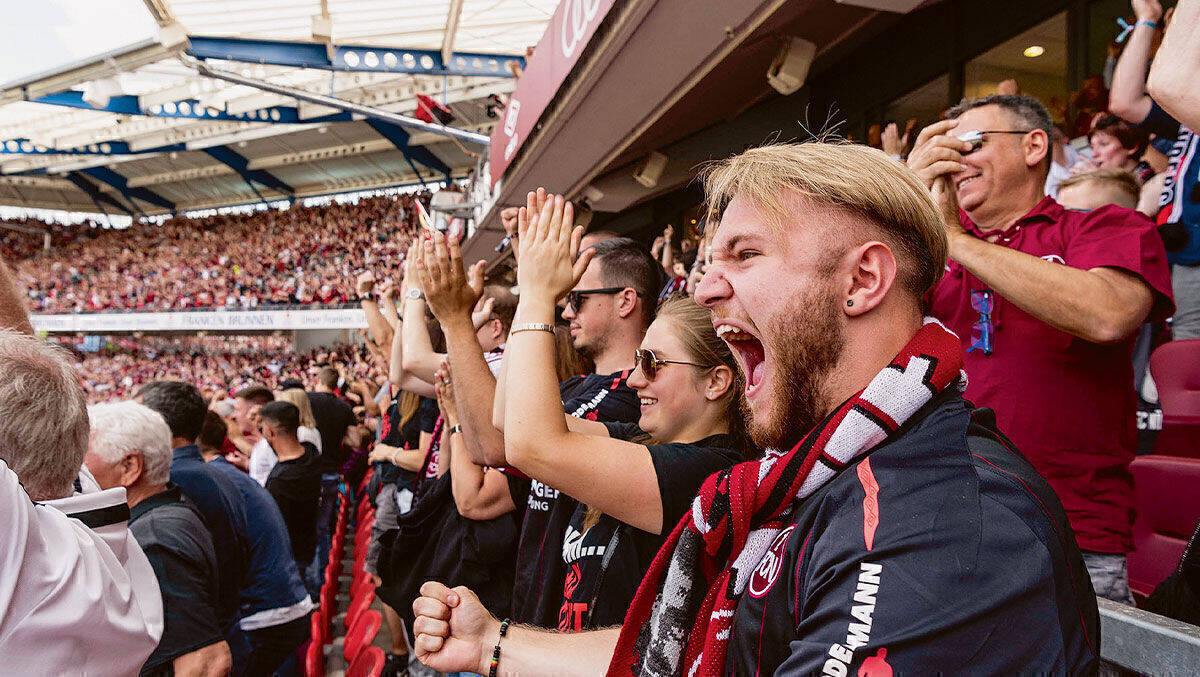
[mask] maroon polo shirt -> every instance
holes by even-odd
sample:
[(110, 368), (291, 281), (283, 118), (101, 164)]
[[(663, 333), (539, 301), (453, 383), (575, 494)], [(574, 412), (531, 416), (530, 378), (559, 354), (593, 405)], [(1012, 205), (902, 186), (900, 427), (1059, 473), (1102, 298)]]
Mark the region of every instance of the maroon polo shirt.
[[(1063, 503), (1081, 549), (1114, 553), (1131, 551), (1134, 490), (1128, 467), (1136, 448), (1136, 404), (1131, 358), (1135, 334), (1112, 346), (1095, 344), (1052, 327), (993, 293), (993, 353), (965, 352), (972, 343), (972, 326), (981, 319), (971, 302), (971, 291), (989, 288), (956, 261), (950, 261), (943, 278), (930, 294), (931, 313), (961, 337), (968, 380), (967, 399), (996, 411), (999, 427), (1050, 483)], [(1111, 205), (1088, 212), (1066, 210), (1048, 196), (994, 242), (1057, 264), (1085, 270), (1100, 267), (1118, 268), (1138, 275), (1156, 292), (1149, 321), (1161, 320), (1174, 312), (1169, 274), (1164, 247), (1152, 223), (1138, 212)], [(981, 231), (960, 211), (961, 223), (972, 236), (981, 237)]]

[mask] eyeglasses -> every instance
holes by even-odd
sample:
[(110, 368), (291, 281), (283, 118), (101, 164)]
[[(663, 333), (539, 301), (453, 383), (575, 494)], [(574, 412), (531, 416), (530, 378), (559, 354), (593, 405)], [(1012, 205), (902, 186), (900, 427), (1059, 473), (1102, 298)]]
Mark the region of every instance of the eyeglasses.
[(706, 369), (712, 369), (714, 366), (685, 361), (659, 359), (652, 350), (644, 349), (639, 349), (635, 351), (635, 368), (640, 369), (648, 380), (653, 380), (657, 377), (658, 370), (662, 365), (669, 364), (680, 364), (693, 366)]
[[(565, 300), (566, 307), (571, 309), (577, 313), (580, 309), (583, 301), (586, 296), (596, 294), (616, 294), (621, 292), (629, 287), (606, 287), (602, 288), (579, 290), (573, 290), (567, 293)], [(639, 292), (638, 297), (642, 296)]]
[(968, 155), (980, 149), (985, 141), (984, 135), (991, 134), (1009, 134), (1024, 135), (1033, 130), (988, 130), (984, 131), (976, 130), (972, 130), (964, 133), (956, 137), (961, 141), (966, 142), (971, 144), (971, 149), (959, 152), (963, 155)]
[(978, 350), (982, 351), (984, 355), (993, 355), (993, 336), (994, 328), (991, 317), (994, 305), (993, 290), (971, 290), (971, 307), (980, 314), (980, 319), (972, 327), (972, 342), (967, 352)]

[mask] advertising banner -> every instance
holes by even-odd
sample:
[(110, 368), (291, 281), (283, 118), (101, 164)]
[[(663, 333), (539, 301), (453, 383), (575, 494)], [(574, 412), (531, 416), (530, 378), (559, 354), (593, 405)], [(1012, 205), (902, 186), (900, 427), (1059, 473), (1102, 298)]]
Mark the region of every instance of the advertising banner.
[(248, 330), (252, 331), (337, 329), (354, 329), (367, 327), (364, 312), (360, 309), (311, 309), (307, 310), (233, 311), (222, 310), (182, 312), (61, 314), (32, 315), (30, 319), (35, 330), (54, 333), (141, 331), (225, 331)]
[(501, 121), (493, 130), (489, 152), (489, 175), (493, 189), (555, 95), (595, 32), (614, 4), (616, 0), (562, 0), (517, 83)]

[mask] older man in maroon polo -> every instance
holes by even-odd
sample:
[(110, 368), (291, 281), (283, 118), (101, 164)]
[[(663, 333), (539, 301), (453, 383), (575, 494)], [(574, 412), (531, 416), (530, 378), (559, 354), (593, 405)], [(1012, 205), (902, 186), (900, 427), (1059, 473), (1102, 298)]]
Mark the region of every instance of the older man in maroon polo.
[(1174, 311), (1164, 247), (1152, 224), (1134, 211), (1110, 205), (1088, 212), (1067, 210), (1041, 192), (1049, 163), (1049, 116), (1037, 100), (1017, 95), (997, 95), (963, 103), (921, 133), (908, 165), (927, 183), (946, 214), (951, 259), (946, 273), (929, 297), (931, 312), (962, 338), (969, 383), (966, 397), (996, 411), (999, 425), (1050, 483), (1064, 504), (1098, 595), (1130, 603), (1125, 554), (1132, 549), (1133, 483), (1128, 467), (1136, 446), (1136, 408), (1130, 356), (1135, 332), (1144, 321), (1166, 318)]

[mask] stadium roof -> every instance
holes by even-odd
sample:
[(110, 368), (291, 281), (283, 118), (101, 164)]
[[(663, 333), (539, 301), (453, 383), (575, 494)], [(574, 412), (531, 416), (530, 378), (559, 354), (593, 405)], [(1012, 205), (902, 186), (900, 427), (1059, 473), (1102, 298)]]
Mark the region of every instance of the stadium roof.
[(146, 215), (443, 179), (448, 172), (458, 177), (475, 167), (479, 146), (441, 134), (438, 125), (422, 130), (199, 74), (202, 67), (411, 116), (421, 93), (447, 105), (455, 116), (449, 126), (486, 134), (494, 123), (486, 97), (511, 92), (514, 82), (507, 62), (521, 62), (527, 46), (536, 44), (559, 0), (105, 0), (127, 14), (128, 23), (149, 33), (141, 41), (0, 85), (0, 205)]

